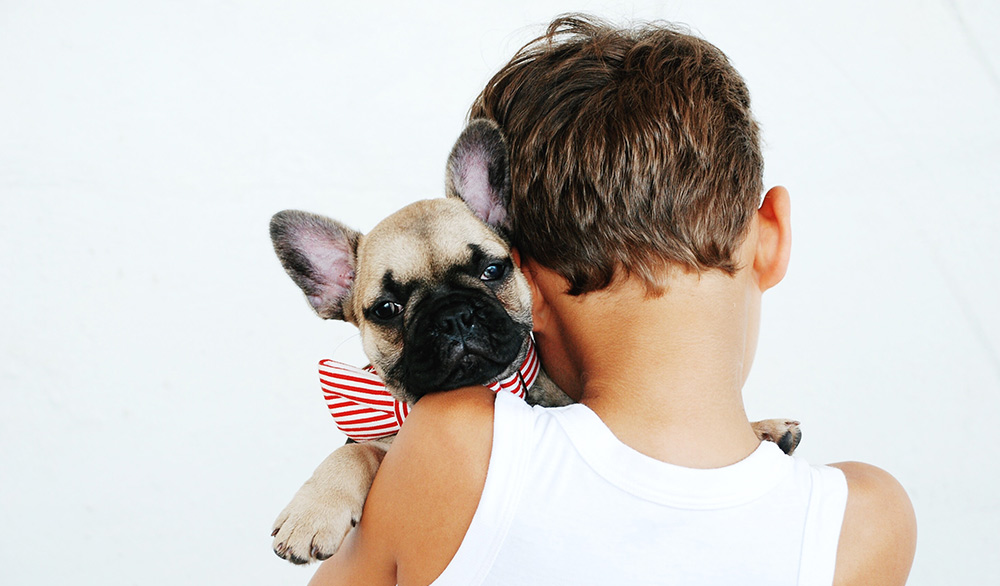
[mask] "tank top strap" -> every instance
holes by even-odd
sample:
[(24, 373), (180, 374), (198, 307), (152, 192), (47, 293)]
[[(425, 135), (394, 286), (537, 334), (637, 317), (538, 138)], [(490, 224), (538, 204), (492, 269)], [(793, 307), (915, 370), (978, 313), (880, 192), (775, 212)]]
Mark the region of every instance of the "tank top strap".
[(811, 478), (811, 488), (802, 544), (798, 582), (798, 586), (829, 586), (833, 584), (837, 550), (847, 502), (848, 490), (845, 476), (841, 470), (827, 466), (810, 466), (798, 461), (796, 465), (808, 467)]
[(523, 490), (537, 412), (516, 396), (506, 393), (497, 393), (495, 403), (493, 441), (485, 486), (471, 524), (455, 556), (431, 586), (477, 586), (486, 578), (506, 537)]

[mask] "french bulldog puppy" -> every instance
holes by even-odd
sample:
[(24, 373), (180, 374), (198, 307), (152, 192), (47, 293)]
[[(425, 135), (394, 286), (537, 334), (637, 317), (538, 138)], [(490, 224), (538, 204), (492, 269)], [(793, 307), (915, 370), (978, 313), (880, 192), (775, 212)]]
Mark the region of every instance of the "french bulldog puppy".
[[(364, 351), (393, 396), (412, 405), (426, 393), (495, 382), (515, 374), (529, 350), (532, 325), (530, 289), (511, 256), (507, 207), (511, 188), (507, 147), (499, 128), (491, 121), (475, 120), (462, 132), (449, 157), (446, 176), (446, 197), (412, 203), (383, 220), (364, 235), (334, 220), (300, 211), (282, 211), (272, 218), (270, 229), (275, 251), (282, 264), (320, 318), (348, 321), (359, 328)], [(275, 554), (296, 564), (329, 558), (359, 519), (370, 485), (393, 436), (381, 439), (344, 445), (324, 460), (275, 521), (273, 534)], [(760, 439), (775, 441), (790, 454), (802, 437), (796, 422), (777, 419), (753, 423)], [(559, 406), (573, 402), (541, 370), (524, 398), (532, 405)]]

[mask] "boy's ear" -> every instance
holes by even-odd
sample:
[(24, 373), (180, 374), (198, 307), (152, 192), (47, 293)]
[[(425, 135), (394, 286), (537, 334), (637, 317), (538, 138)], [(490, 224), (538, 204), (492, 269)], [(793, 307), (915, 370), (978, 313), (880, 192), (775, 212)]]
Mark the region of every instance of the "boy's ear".
[(788, 190), (780, 185), (770, 189), (766, 194), (763, 201), (756, 214), (758, 230), (753, 267), (758, 279), (761, 291), (765, 291), (780, 282), (786, 273), (790, 257), (791, 239), (790, 212), (790, 200)]
[(517, 249), (512, 249), (512, 257), (515, 264), (519, 267), (527, 282), (531, 293), (532, 303), (532, 308), (533, 330), (537, 332), (545, 329), (549, 318), (549, 308), (545, 297), (540, 289), (536, 272), (536, 265), (528, 259), (522, 259)]
[(510, 229), (507, 207), (510, 201), (511, 182), (508, 149), (505, 139), (496, 123), (487, 119), (474, 119), (464, 130), (451, 151), (446, 169), (446, 195), (462, 199), (479, 218), (502, 234)]
[(286, 210), (273, 215), (270, 224), (270, 234), (275, 251), (281, 263), (294, 282), (301, 288), (310, 304), (319, 316), (325, 319), (345, 319), (344, 306), (354, 284), (356, 250), (361, 233), (326, 217), (295, 210)]

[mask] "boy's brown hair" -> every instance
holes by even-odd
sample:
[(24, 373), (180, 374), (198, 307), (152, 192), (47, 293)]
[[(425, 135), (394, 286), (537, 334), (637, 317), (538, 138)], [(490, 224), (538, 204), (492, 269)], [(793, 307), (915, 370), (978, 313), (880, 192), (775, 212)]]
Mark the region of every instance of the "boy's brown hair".
[(734, 257), (758, 204), (762, 188), (762, 164), (757, 125), (750, 112), (749, 93), (741, 77), (718, 48), (671, 25), (655, 24), (621, 30), (580, 14), (554, 19), (544, 35), (527, 44), (491, 79), (470, 110), (470, 118), (487, 117), (497, 122), (506, 135), (511, 151), (512, 189), (510, 207), (513, 243), (522, 253), (567, 278), (573, 295), (606, 288), (620, 271), (643, 279), (651, 295), (663, 292), (666, 269), (672, 265), (691, 270), (721, 269), (731, 274), (737, 270)]

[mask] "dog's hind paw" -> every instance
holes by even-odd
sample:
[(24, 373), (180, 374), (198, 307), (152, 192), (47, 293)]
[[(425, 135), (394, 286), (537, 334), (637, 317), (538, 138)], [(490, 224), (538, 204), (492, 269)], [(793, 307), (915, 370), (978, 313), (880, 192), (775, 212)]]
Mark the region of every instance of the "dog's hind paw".
[(769, 419), (752, 423), (752, 426), (759, 439), (763, 441), (771, 441), (775, 443), (787, 454), (792, 454), (799, 444), (802, 437), (802, 432), (799, 426), (800, 422), (786, 419)]

